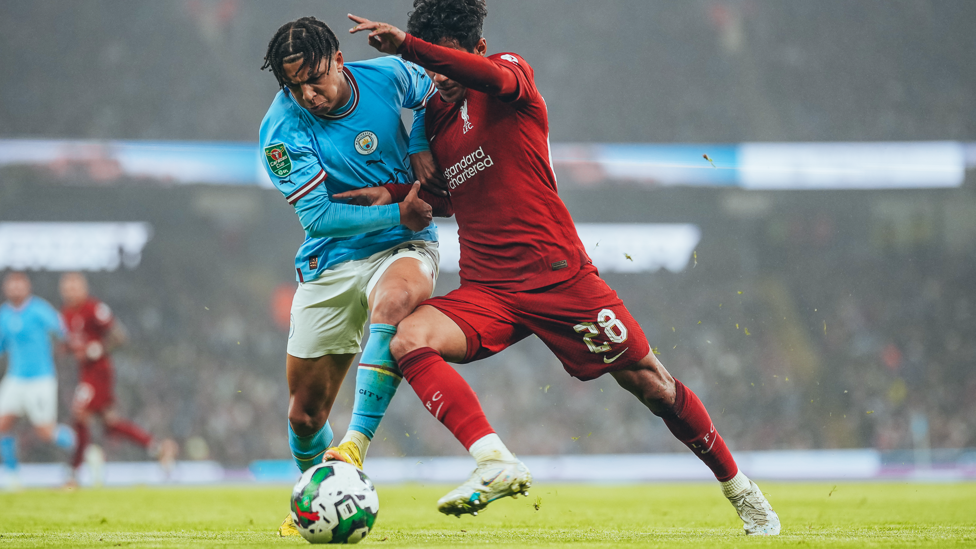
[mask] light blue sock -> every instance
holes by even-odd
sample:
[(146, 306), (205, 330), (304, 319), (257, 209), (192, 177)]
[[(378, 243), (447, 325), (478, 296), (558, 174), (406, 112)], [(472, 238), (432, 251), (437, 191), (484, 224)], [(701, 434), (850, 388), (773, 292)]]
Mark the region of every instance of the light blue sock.
[(333, 439), (333, 432), (328, 420), (325, 424), (318, 432), (308, 436), (298, 436), (294, 431), (289, 421), (288, 429), (289, 435), (289, 445), (294, 459), (299, 469), (303, 472), (321, 462), (321, 455), (327, 450)]
[(370, 337), (362, 354), (356, 377), (356, 395), (349, 430), (360, 432), (372, 439), (401, 381), (402, 377), (390, 350), (390, 343), (396, 332), (396, 326), (379, 323), (370, 325)]
[(58, 424), (54, 431), (54, 442), (58, 447), (68, 451), (73, 450), (76, 444), (76, 434), (72, 428), (65, 424)]
[(16, 470), (18, 466), (16, 443), (15, 437), (11, 435), (2, 435), (0, 438), (0, 457), (6, 467), (10, 470)]

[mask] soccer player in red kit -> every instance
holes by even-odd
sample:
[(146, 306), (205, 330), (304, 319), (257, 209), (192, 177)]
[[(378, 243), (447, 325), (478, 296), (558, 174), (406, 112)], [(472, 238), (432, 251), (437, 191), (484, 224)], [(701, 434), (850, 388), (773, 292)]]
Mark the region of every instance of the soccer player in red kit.
[[(445, 360), (464, 363), (487, 357), (532, 334), (536, 334), (560, 360), (568, 373), (584, 381), (609, 373), (625, 389), (632, 393), (711, 469), (743, 521), (746, 534), (779, 534), (779, 519), (756, 484), (741, 472), (697, 395), (670, 375), (651, 351), (644, 334), (615, 292), (600, 278), (579, 239), (570, 214), (559, 197), (548, 144), (548, 117), (545, 102), (536, 88), (532, 68), (519, 54), (507, 53), (486, 56), (487, 45), (480, 32), (486, 12), (484, 0), (415, 0), (407, 34), (395, 27), (349, 15), (358, 24), (350, 32), (370, 31), (368, 43), (384, 53), (396, 53), (426, 69), (440, 92), (427, 103), (426, 130), (432, 152), (448, 181), (461, 244), (461, 288), (427, 301), (401, 323), (390, 347), (399, 367), (427, 409), (453, 433), (478, 462), (470, 479), (438, 501), (439, 509), (447, 514), (475, 513), (495, 499), (524, 492), (531, 483), (531, 473), (502, 443), (488, 422), (473, 390)], [(349, 192), (376, 204), (401, 198), (395, 189), (379, 188)]]
[(114, 375), (109, 352), (126, 341), (126, 334), (116, 321), (109, 306), (89, 295), (87, 280), (81, 273), (65, 273), (60, 280), (60, 291), (63, 303), (62, 314), (68, 332), (67, 345), (79, 364), (79, 382), (75, 392), (72, 409), (77, 437), (77, 443), (72, 460), (72, 484), (76, 485), (76, 473), (84, 458), (85, 450), (90, 440), (89, 426), (93, 415), (103, 420), (107, 434), (124, 438), (144, 448), (152, 455), (159, 458), (164, 467), (171, 466), (177, 450), (175, 441), (167, 439), (155, 444), (152, 436), (133, 422), (121, 418), (114, 408)]

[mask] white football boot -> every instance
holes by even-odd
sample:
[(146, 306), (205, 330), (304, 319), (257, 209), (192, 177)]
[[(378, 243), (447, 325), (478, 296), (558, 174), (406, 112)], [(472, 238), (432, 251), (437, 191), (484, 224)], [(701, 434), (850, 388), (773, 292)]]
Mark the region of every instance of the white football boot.
[(748, 479), (748, 486), (736, 494), (727, 496), (743, 522), (743, 527), (747, 535), (779, 535), (781, 526), (779, 518), (758, 486), (752, 481)]
[(491, 502), (507, 496), (517, 497), (518, 494), (527, 495), (532, 482), (532, 476), (527, 467), (520, 460), (490, 460), (479, 464), (467, 481), (447, 494), (438, 501), (438, 510), (445, 514), (459, 516), (465, 514), (477, 515), (479, 510), (483, 509)]

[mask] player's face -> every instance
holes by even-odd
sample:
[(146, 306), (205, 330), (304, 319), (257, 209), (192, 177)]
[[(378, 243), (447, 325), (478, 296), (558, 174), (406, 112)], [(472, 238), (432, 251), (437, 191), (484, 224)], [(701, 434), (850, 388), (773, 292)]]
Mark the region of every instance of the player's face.
[[(460, 102), (464, 98), (467, 88), (443, 75), (427, 70), (426, 72), (433, 82), (440, 95), (441, 99), (447, 103), (455, 103)], [(437, 45), (457, 50), (484, 56), (487, 50), (485, 38), (481, 38), (473, 51), (462, 47), (455, 38), (443, 38), (437, 42)]]
[(31, 289), (31, 285), (30, 281), (25, 275), (18, 273), (11, 273), (6, 276), (3, 283), (3, 290), (5, 298), (15, 305), (19, 305), (22, 302), (30, 295)]
[(327, 59), (322, 59), (317, 67), (300, 69), (302, 60), (283, 64), (288, 89), (297, 102), (304, 108), (317, 115), (323, 115), (341, 108), (348, 101), (351, 92), (343, 72), (343, 58), (341, 52), (337, 52), (327, 73), (326, 69), (329, 63)]
[(70, 273), (61, 276), (59, 287), (62, 298), (65, 304), (74, 305), (83, 302), (88, 296), (88, 287), (85, 278), (79, 274), (75, 273)]

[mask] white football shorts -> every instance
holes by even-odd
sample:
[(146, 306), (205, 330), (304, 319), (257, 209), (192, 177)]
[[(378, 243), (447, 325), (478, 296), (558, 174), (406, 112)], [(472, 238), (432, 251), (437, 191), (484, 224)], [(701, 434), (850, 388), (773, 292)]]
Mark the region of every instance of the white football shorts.
[(413, 258), (419, 260), (431, 270), (435, 285), (439, 270), (439, 254), (436, 242), (411, 241), (377, 253), (365, 259), (349, 261), (323, 272), (320, 277), (312, 281), (300, 283), (292, 303), (287, 353), (298, 358), (313, 358), (334, 354), (354, 354), (359, 352), (369, 309), (368, 297), (379, 279), (394, 262), (403, 258)]
[(34, 426), (55, 425), (57, 417), (57, 381), (55, 377), (22, 378), (7, 375), (0, 382), (0, 416), (12, 415), (18, 417), (27, 417)]

